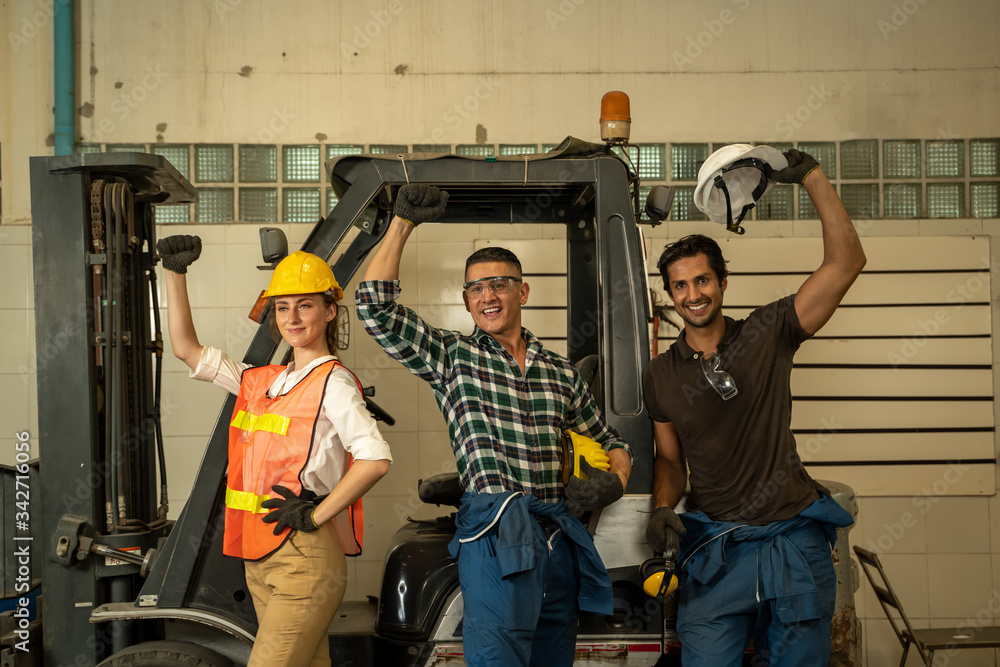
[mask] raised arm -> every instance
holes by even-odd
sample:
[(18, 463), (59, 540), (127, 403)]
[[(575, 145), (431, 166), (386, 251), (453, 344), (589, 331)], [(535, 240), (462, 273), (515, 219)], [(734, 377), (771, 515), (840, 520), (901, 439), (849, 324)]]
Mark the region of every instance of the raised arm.
[(384, 237), (364, 275), (363, 280), (372, 280), (393, 281), (399, 278), (400, 261), (404, 245), (414, 227), (410, 222), (396, 215), (394, 216)]
[(795, 298), (795, 309), (801, 326), (810, 335), (814, 334), (827, 323), (866, 264), (866, 257), (852, 222), (835, 190), (812, 156), (793, 150), (785, 154), (789, 160), (789, 168), (773, 173), (771, 178), (779, 182), (800, 183), (807, 191), (819, 215), (822, 227), (824, 253), (821, 266), (800, 286)]
[(168, 328), (172, 350), (175, 356), (193, 370), (197, 367), (203, 347), (198, 340), (194, 326), (188, 296), (186, 284), (186, 275), (166, 270)]
[(199, 343), (193, 322), (186, 284), (186, 268), (200, 256), (201, 248), (201, 240), (198, 236), (174, 235), (160, 240), (157, 244), (157, 249), (164, 267), (167, 293), (168, 327), (173, 354), (192, 370), (196, 369), (204, 346)]
[(395, 214), (386, 233), (365, 274), (363, 280), (379, 280), (388, 281), (397, 280), (399, 276), (399, 265), (404, 245), (415, 225), (432, 220), (443, 215), (448, 201), (448, 193), (429, 185), (408, 184), (401, 187), (398, 192), (394, 209)]

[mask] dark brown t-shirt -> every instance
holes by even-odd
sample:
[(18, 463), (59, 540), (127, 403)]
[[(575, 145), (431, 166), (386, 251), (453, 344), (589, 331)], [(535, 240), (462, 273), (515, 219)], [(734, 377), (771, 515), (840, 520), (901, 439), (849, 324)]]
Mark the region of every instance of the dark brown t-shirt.
[(684, 330), (669, 350), (650, 361), (644, 372), (645, 403), (652, 419), (674, 423), (689, 470), (688, 509), (703, 511), (714, 520), (760, 525), (793, 517), (827, 491), (806, 473), (799, 458), (790, 425), (792, 401), (790, 383), (794, 352), (809, 335), (800, 326), (791, 295), (753, 311), (744, 321), (725, 317), (725, 331), (716, 353), (721, 355), (719, 369), (731, 374), (739, 394), (725, 402), (709, 383), (701, 367), (700, 353), (687, 344)]

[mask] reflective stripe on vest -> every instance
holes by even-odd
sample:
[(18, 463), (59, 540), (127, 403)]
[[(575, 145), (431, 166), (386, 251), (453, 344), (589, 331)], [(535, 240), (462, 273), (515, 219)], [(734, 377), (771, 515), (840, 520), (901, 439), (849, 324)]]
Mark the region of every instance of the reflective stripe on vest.
[(265, 509), (260, 506), (262, 502), (270, 499), (270, 495), (258, 495), (251, 492), (236, 491), (227, 485), (226, 490), (225, 504), (228, 508), (256, 513), (267, 513), (271, 510)]
[(280, 415), (272, 414), (255, 415), (239, 410), (230, 425), (243, 431), (250, 434), (256, 431), (266, 431), (286, 436), (290, 425), (290, 420), (286, 417)]

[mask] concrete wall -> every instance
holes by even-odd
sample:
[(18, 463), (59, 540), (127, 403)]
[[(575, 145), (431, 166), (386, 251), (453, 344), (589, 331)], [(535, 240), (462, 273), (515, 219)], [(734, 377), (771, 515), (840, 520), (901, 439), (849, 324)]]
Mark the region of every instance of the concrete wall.
[[(129, 143), (555, 143), (568, 134), (595, 140), (600, 96), (609, 89), (627, 90), (631, 98), (634, 142), (975, 138), (998, 136), (1000, 5), (992, 0), (851, 0), (839, 3), (793, 0), (685, 2), (571, 0), (331, 2), (272, 3), (260, 0), (154, 3), (80, 1), (78, 11), (78, 130), (80, 142)], [(0, 463), (13, 459), (14, 431), (37, 431), (27, 157), (52, 151), (52, 34), (50, 0), (10, 0), (0, 8), (0, 215), (0, 264), (6, 288), (0, 298), (0, 425)], [(856, 544), (900, 531), (884, 558), (910, 612), (920, 626), (958, 624), (970, 617), (1000, 618), (1000, 501), (995, 497), (943, 498), (911, 525), (896, 529), (913, 498), (862, 498)], [(364, 557), (353, 563), (348, 599), (377, 594), (382, 551), (404, 516), (434, 514), (415, 503), (415, 480), (453, 466), (444, 425), (425, 386), (385, 361), (357, 326), (345, 362), (374, 379), (382, 403), (400, 423), (385, 431), (397, 461), (391, 473), (366, 499), (369, 530)], [(241, 354), (248, 336), (243, 316), (260, 286), (255, 225), (196, 226), (206, 243), (205, 257), (192, 269), (193, 301), (201, 339)], [(188, 381), (179, 363), (169, 361), (163, 400), (183, 407), (166, 420), (173, 516), (180, 509), (222, 398), (218, 390)], [(454, 279), (477, 238), (504, 238), (509, 229), (472, 225), (460, 233), (421, 228), (404, 255), (404, 301), (421, 308), (440, 304), (441, 285)], [(865, 235), (1000, 235), (997, 220), (871, 222)], [(873, 597), (858, 593), (869, 665), (894, 664), (899, 650)], [(813, 225), (769, 223), (760, 233), (777, 236), (814, 235)], [(993, 651), (950, 658), (948, 665), (996, 665)], [(441, 307), (438, 324), (468, 330), (462, 311)], [(666, 224), (651, 237), (653, 247), (688, 226)], [(284, 224), (293, 244), (303, 241), (308, 227)]]

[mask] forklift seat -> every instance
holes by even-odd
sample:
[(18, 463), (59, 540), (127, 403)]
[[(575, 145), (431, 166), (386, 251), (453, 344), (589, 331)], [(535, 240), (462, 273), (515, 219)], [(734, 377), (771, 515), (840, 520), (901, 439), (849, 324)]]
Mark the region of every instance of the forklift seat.
[[(910, 645), (915, 646), (926, 667), (931, 667), (935, 651), (942, 650), (954, 651), (959, 649), (1000, 647), (1000, 627), (991, 626), (983, 627), (963, 627), (952, 629), (914, 629), (887, 579), (882, 565), (877, 554), (854, 545), (854, 550), (871, 585), (903, 649), (900, 667), (905, 665)], [(899, 618), (894, 618), (893, 609), (898, 614)]]
[(453, 506), (459, 508), (464, 491), (459, 479), (458, 472), (436, 474), (425, 480), (418, 480), (418, 493), (421, 501), (429, 504)]
[(601, 376), (599, 358), (595, 353), (584, 357), (575, 363), (577, 369), (584, 381), (598, 406), (603, 407), (603, 396), (601, 384)]

